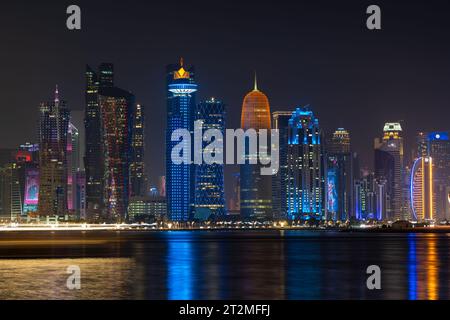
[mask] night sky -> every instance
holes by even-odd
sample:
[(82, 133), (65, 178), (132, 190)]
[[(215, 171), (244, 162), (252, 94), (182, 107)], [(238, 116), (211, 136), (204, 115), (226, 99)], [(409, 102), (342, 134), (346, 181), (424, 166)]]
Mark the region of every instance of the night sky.
[[(228, 128), (238, 128), (243, 96), (252, 89), (253, 71), (257, 70), (260, 90), (268, 95), (272, 111), (292, 110), (297, 106), (310, 104), (325, 131), (330, 132), (341, 125), (350, 131), (354, 150), (360, 153), (363, 166), (372, 167), (373, 139), (380, 135), (384, 122), (402, 120), (408, 147), (412, 146), (417, 130), (450, 130), (450, 5), (448, 1), (275, 1), (252, 0), (230, 1), (77, 1), (18, 1), (2, 3), (0, 11), (0, 109), (0, 147), (14, 147), (27, 141), (36, 142), (38, 110), (39, 102), (51, 99), (55, 84), (59, 84), (61, 94), (72, 110), (84, 110), (84, 73), (86, 63), (95, 67), (103, 61), (115, 63), (115, 85), (133, 92), (139, 102), (147, 107), (147, 154), (148, 172), (153, 184), (164, 171), (164, 134), (166, 110), (165, 97), (165, 64), (177, 62), (182, 55), (187, 64), (195, 64), (199, 99), (213, 96), (224, 101), (228, 107)], [(69, 31), (66, 27), (66, 7), (71, 4), (80, 5), (82, 12), (82, 31)], [(369, 31), (366, 27), (366, 7), (377, 3), (382, 9), (382, 31)], [(226, 168), (227, 182), (233, 168)]]

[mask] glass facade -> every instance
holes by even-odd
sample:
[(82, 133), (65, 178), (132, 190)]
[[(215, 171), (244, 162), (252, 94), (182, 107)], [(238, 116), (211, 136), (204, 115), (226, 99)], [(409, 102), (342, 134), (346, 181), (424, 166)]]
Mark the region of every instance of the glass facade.
[(133, 116), (132, 148), (130, 170), (131, 196), (144, 196), (146, 193), (145, 161), (144, 155), (145, 145), (145, 125), (144, 106), (138, 104), (135, 108)]
[(64, 216), (68, 213), (67, 202), (67, 142), (70, 112), (64, 101), (60, 101), (59, 96), (58, 88), (56, 88), (54, 101), (41, 104), (39, 118), (39, 142), (40, 148), (39, 159), (40, 177), (39, 196), (38, 211), (40, 216)]
[[(195, 217), (223, 217), (225, 213), (224, 184), (224, 167), (223, 163), (206, 164), (205, 162), (195, 165)], [(212, 98), (198, 104), (196, 114), (196, 120), (203, 122), (203, 131), (214, 129), (219, 130), (224, 138), (225, 134), (225, 130), (226, 126), (225, 121), (226, 116), (225, 105), (220, 101)], [(202, 151), (206, 148), (210, 142), (202, 141)], [(221, 144), (225, 143), (222, 139)], [(222, 153), (221, 157), (225, 156)]]
[[(185, 69), (183, 60), (181, 59), (180, 63), (167, 66), (166, 72), (167, 76), (166, 80), (167, 88), (167, 118), (166, 141), (166, 188), (168, 215), (170, 220), (175, 221), (187, 221), (192, 219), (194, 214), (195, 168), (193, 164), (176, 164), (172, 162), (171, 156), (172, 150), (180, 141), (171, 141), (171, 137), (173, 132), (178, 129), (185, 129), (193, 133), (196, 103), (195, 105), (195, 93), (198, 89), (194, 79), (194, 68)], [(185, 150), (190, 148), (187, 144)]]
[(127, 214), (130, 189), (130, 157), (131, 151), (134, 98), (133, 94), (118, 88), (112, 87), (99, 90), (99, 102), (101, 117), (102, 147), (104, 164), (103, 165), (104, 170), (103, 174), (104, 186), (103, 192), (104, 206), (104, 211), (102, 214), (102, 220), (109, 222), (125, 222), (127, 219)]
[(387, 180), (387, 191), (389, 204), (387, 210), (387, 218), (394, 221), (409, 218), (409, 209), (406, 203), (403, 204), (405, 179), (403, 179), (404, 175), (404, 165), (403, 160), (404, 154), (403, 145), (402, 128), (399, 123), (386, 123), (384, 127), (382, 139), (375, 139), (375, 175), (378, 180), (383, 179)]
[(343, 128), (338, 128), (333, 134), (331, 140), (327, 146), (327, 190), (326, 194), (327, 200), (327, 218), (334, 221), (346, 221), (351, 219), (353, 214), (352, 205), (353, 207), (353, 187), (354, 183), (353, 179), (353, 156), (351, 152), (350, 135), (348, 131)]
[(288, 170), (288, 187), (287, 202), (288, 218), (291, 220), (311, 220), (309, 219), (321, 220), (325, 218), (325, 166), (324, 147), (322, 141), (322, 133), (319, 126), (319, 121), (307, 107), (302, 108), (298, 108), (293, 113), (289, 123)]
[(112, 64), (104, 63), (99, 66), (97, 73), (87, 65), (85, 75), (86, 86), (85, 99), (86, 103), (85, 112), (85, 155), (84, 162), (86, 174), (86, 191), (87, 221), (93, 221), (99, 220), (103, 207), (103, 183), (104, 165), (102, 149), (101, 117), (98, 99), (98, 91), (102, 88), (113, 87), (114, 83), (114, 69)]
[(274, 219), (281, 220), (287, 218), (287, 192), (288, 170), (287, 155), (288, 149), (289, 127), (289, 120), (292, 116), (292, 112), (284, 111), (278, 111), (272, 113), (273, 123), (273, 129), (279, 130), (279, 170), (272, 178), (272, 203)]

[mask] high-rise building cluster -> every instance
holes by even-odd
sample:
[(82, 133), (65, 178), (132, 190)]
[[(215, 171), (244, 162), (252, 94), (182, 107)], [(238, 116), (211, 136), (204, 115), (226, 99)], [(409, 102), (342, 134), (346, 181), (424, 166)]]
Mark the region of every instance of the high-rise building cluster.
[[(95, 69), (87, 66), (85, 74), (86, 85), (84, 119), (80, 121), (62, 98), (57, 86), (51, 101), (40, 104), (36, 143), (26, 143), (14, 149), (0, 149), (0, 220), (23, 221), (81, 221), (106, 223), (171, 221), (178, 222), (237, 219), (250, 222), (288, 221), (305, 223), (316, 222), (390, 221), (405, 220), (425, 222), (450, 220), (450, 137), (448, 131), (418, 132), (412, 159), (405, 152), (403, 122), (387, 122), (374, 144), (373, 169), (361, 168), (358, 155), (353, 148), (350, 132), (341, 126), (329, 134), (321, 127), (316, 110), (307, 105), (272, 112), (268, 96), (259, 89), (255, 75), (254, 88), (243, 97), (240, 121), (244, 141), (236, 156), (243, 161), (230, 179), (230, 193), (225, 202), (225, 161), (207, 162), (196, 162), (195, 147), (207, 150), (211, 142), (225, 146), (227, 115), (226, 104), (220, 99), (212, 98), (196, 101), (200, 90), (195, 77), (195, 67), (186, 65), (182, 58), (178, 63), (167, 65), (165, 74), (167, 113), (166, 119), (165, 172), (152, 187), (147, 179), (148, 169), (145, 164), (146, 119), (149, 114), (132, 93), (116, 86), (114, 66), (104, 62)], [(272, 175), (261, 174), (269, 165), (262, 160), (271, 153), (278, 153), (277, 168)], [(263, 132), (278, 132), (277, 140), (265, 145), (261, 144)], [(191, 135), (191, 139), (173, 139), (180, 128)], [(179, 163), (173, 160), (175, 150), (183, 150), (179, 156), (190, 160)], [(224, 159), (224, 149), (213, 149), (212, 154)], [(207, 129), (218, 133), (208, 140), (203, 134)], [(252, 137), (259, 143), (256, 154), (251, 143)], [(196, 137), (198, 123), (203, 131)]]

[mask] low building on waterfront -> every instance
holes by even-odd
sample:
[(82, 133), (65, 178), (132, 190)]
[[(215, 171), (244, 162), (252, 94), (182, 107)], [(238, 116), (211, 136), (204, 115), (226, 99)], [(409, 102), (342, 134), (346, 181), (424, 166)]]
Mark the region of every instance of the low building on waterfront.
[(129, 221), (133, 223), (138, 222), (154, 222), (160, 220), (167, 215), (167, 205), (165, 197), (131, 197), (129, 205)]

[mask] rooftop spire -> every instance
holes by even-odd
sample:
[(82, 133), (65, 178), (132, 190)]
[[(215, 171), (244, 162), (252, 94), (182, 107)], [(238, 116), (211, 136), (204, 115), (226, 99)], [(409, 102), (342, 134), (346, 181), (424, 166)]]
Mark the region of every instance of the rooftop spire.
[(255, 70), (254, 77), (254, 91), (258, 91), (257, 80), (257, 75)]
[(184, 65), (184, 60), (182, 56), (180, 59), (180, 66), (183, 67)]
[(58, 86), (56, 83), (55, 94), (55, 100), (54, 98), (55, 103), (58, 103), (59, 101), (59, 93)]

